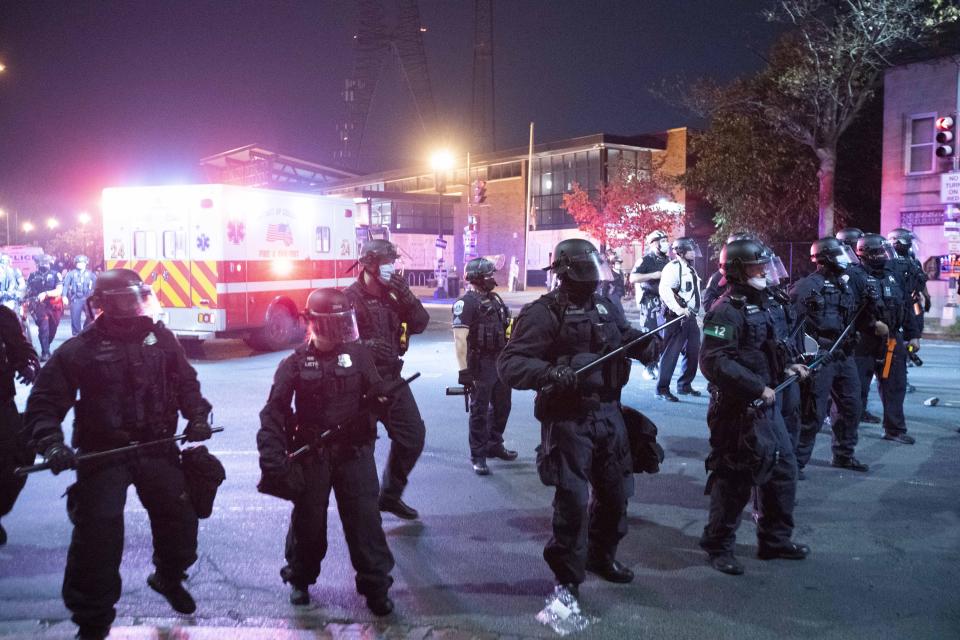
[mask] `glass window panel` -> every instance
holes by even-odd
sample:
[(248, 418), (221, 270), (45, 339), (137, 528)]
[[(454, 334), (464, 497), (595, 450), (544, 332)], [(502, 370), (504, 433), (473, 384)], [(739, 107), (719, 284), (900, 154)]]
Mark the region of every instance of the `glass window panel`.
[(927, 172), (932, 170), (933, 157), (931, 150), (932, 145), (923, 145), (911, 147), (910, 156), (910, 166), (909, 170), (911, 173), (920, 172)]
[(162, 244), (163, 256), (168, 259), (174, 259), (177, 257), (176, 250), (176, 232), (171, 230), (167, 231), (164, 231), (162, 237)]
[(324, 226), (320, 226), (315, 228), (315, 241), (316, 251), (320, 253), (329, 253), (331, 248), (331, 231), (330, 227)]
[(934, 142), (934, 117), (921, 118), (913, 119), (911, 123), (911, 144), (914, 145)]

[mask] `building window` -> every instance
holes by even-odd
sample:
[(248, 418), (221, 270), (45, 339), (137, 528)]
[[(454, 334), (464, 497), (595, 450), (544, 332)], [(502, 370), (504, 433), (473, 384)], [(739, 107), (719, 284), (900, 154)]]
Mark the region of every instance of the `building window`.
[(156, 233), (152, 231), (134, 231), (134, 258), (154, 258), (156, 255), (156, 250), (157, 242)]
[(909, 115), (907, 126), (906, 155), (906, 174), (919, 174), (932, 173), (935, 168), (935, 113)]
[(451, 204), (428, 204), (412, 202), (404, 202), (396, 201), (392, 203), (395, 218), (392, 230), (408, 233), (453, 234), (453, 209)]
[(315, 251), (319, 253), (329, 253), (331, 249), (331, 231), (330, 227), (324, 226), (319, 226), (315, 228)]

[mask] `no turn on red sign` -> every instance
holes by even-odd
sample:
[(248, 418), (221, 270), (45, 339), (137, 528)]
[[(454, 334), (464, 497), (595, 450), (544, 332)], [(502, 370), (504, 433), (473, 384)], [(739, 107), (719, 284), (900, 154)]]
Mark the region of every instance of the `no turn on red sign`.
[(941, 203), (960, 203), (960, 172), (941, 173)]

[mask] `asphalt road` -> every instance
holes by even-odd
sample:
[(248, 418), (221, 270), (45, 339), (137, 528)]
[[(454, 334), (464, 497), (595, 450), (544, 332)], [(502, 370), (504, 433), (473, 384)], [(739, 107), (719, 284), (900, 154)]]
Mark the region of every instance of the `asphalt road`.
[[(552, 491), (540, 484), (533, 461), (540, 430), (532, 415), (532, 392), (516, 392), (505, 444), (521, 453), (516, 463), (491, 462), (492, 476), (477, 478), (469, 466), (465, 412), (460, 398), (443, 396), (443, 387), (457, 383), (447, 313), (439, 310), (426, 334), (414, 338), (404, 371), (423, 373), (413, 387), (427, 426), (426, 449), (413, 474), (405, 499), (422, 512), (419, 522), (409, 523), (386, 514), (383, 524), (396, 561), (392, 594), (398, 610), (377, 623), (357, 594), (335, 507), (331, 506), (328, 555), (310, 607), (292, 608), (278, 576), (290, 504), (256, 493), (258, 474), (254, 439), (260, 411), (281, 353), (255, 354), (237, 340), (208, 343), (205, 357), (195, 360), (204, 392), (215, 407), (214, 422), (227, 428), (210, 445), (228, 470), (212, 518), (201, 521), (199, 558), (188, 581), (200, 607), (194, 617), (178, 617), (144, 582), (151, 569), (151, 529), (133, 490), (128, 498), (122, 596), (114, 637), (553, 637), (534, 618), (553, 582), (541, 553), (550, 529)], [(667, 458), (659, 475), (637, 477), (637, 490), (629, 505), (630, 528), (617, 557), (638, 574), (632, 585), (612, 585), (591, 576), (581, 589), (581, 604), (597, 621), (582, 638), (632, 638), (959, 638), (960, 630), (960, 344), (924, 342), (924, 367), (909, 372), (917, 391), (907, 397), (908, 425), (918, 444), (911, 447), (881, 441), (878, 427), (862, 424), (858, 457), (872, 466), (868, 475), (829, 468), (829, 435), (821, 434), (805, 482), (800, 484), (796, 539), (812, 546), (813, 554), (804, 562), (756, 560), (754, 528), (747, 512), (737, 550), (747, 569), (743, 577), (724, 576), (710, 569), (696, 543), (706, 519), (703, 461), (708, 449), (704, 397), (670, 405), (653, 400), (653, 384), (634, 375), (623, 400), (647, 413), (659, 426)], [(0, 636), (67, 638), (74, 633), (59, 593), (70, 528), (61, 496), (74, 474), (32, 476), (14, 511), (2, 521), (11, 539), (0, 551)], [(376, 458), (382, 469), (388, 443), (382, 429)], [(922, 407), (922, 399), (937, 395), (941, 406)], [(869, 406), (874, 413), (882, 412), (874, 389)]]

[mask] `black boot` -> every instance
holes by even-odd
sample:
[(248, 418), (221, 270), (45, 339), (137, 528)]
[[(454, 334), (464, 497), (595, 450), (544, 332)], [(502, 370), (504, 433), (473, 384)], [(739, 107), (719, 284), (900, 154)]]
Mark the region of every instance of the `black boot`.
[(735, 557), (732, 553), (729, 554), (711, 555), (709, 559), (710, 565), (717, 571), (730, 575), (742, 575), (744, 572), (744, 567)]
[(7, 533), (1, 523), (0, 526), (0, 546), (5, 545), (7, 541), (8, 537), (7, 538)]
[(393, 498), (381, 494), (378, 503), (378, 507), (381, 512), (387, 512), (392, 513), (398, 517), (403, 519), (412, 520), (416, 519), (420, 516), (417, 511), (405, 503), (399, 498)]
[(620, 562), (614, 560), (608, 563), (587, 561), (586, 570), (597, 575), (606, 581), (623, 584), (631, 582), (634, 578), (634, 573), (628, 568)]
[(506, 449), (502, 444), (497, 447), (494, 447), (489, 453), (489, 457), (495, 458), (506, 461), (512, 461), (517, 459), (518, 455), (517, 451)]
[(371, 612), (380, 617), (386, 616), (393, 612), (394, 608), (394, 602), (385, 594), (375, 596), (368, 596), (366, 600), (367, 605)]
[(90, 625), (80, 624), (75, 637), (78, 640), (103, 640), (108, 637), (110, 630), (110, 626)]
[(482, 457), (473, 457), (471, 460), (473, 469), (476, 474), (481, 476), (485, 476), (490, 474), (490, 470), (486, 462), (486, 459)]
[(810, 553), (810, 549), (807, 545), (796, 543), (790, 543), (784, 547), (762, 547), (758, 548), (757, 557), (763, 560), (779, 559), (802, 560), (806, 558)]
[(291, 592), (289, 596), (289, 601), (292, 605), (301, 606), (308, 605), (310, 602), (310, 597), (307, 588), (296, 585), (291, 585)]
[(150, 587), (164, 597), (175, 611), (184, 614), (193, 614), (196, 610), (196, 604), (193, 598), (183, 585), (181, 580), (165, 578), (155, 572), (148, 576), (147, 582)]

